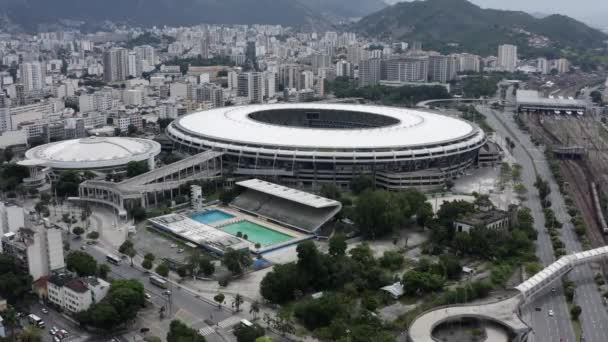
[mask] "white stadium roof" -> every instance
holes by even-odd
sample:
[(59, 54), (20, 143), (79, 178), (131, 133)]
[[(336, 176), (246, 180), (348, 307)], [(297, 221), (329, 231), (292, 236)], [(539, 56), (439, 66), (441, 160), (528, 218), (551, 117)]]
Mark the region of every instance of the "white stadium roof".
[[(249, 145), (276, 146), (283, 146), (291, 148), (308, 148), (312, 146), (319, 149), (370, 149), (393, 148), (437, 144), (462, 139), (474, 133), (478, 128), (463, 120), (436, 114), (403, 108), (361, 105), (333, 104), (305, 103), (301, 104), (276, 104), (218, 108), (185, 116), (177, 121), (177, 125), (183, 130), (194, 136)], [(270, 124), (252, 119), (249, 115), (256, 112), (272, 110), (290, 110), (325, 110), (348, 111), (375, 114), (397, 119), (399, 123), (383, 127), (347, 129), (292, 127)]]
[(160, 152), (160, 144), (154, 141), (145, 139), (116, 137), (91, 137), (89, 138), (66, 140), (34, 147), (26, 152), (26, 159), (22, 164), (27, 165), (31, 163), (27, 160), (36, 160), (36, 163), (40, 163), (50, 167), (68, 169), (72, 168), (77, 169), (100, 168), (119, 166), (127, 163), (131, 161), (139, 161), (146, 160), (159, 154)]

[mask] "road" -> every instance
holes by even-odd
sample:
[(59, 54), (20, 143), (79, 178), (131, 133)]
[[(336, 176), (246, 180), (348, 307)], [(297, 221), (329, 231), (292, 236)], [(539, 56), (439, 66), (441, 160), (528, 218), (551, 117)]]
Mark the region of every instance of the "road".
[[(158, 308), (166, 306), (166, 318), (159, 321), (159, 314), (155, 313), (144, 318), (144, 325), (135, 329), (146, 327), (151, 329), (150, 335), (159, 335), (164, 339), (170, 320), (174, 318), (182, 320), (191, 327), (197, 330), (204, 328), (208, 334), (205, 338), (211, 342), (226, 341), (216, 332), (217, 324), (222, 325), (223, 320), (238, 321), (228, 309), (219, 310), (216, 304), (207, 302), (195, 293), (173, 282), (168, 289), (172, 292), (170, 298), (164, 294), (164, 290), (151, 284), (149, 280), (149, 275), (144, 273), (139, 267), (131, 267), (129, 261), (125, 260), (120, 266), (107, 263), (111, 268), (111, 277), (137, 279), (144, 285), (145, 291), (152, 296), (150, 301)], [(108, 252), (100, 245), (87, 246), (85, 251), (94, 257), (100, 263), (106, 263), (106, 256)], [(71, 240), (71, 249), (79, 249), (83, 244), (82, 240)], [(223, 333), (228, 333), (224, 328)], [(229, 296), (226, 302), (230, 301)]]
[[(583, 250), (575, 235), (561, 194), (550, 172), (543, 151), (533, 145), (528, 136), (519, 130), (510, 112), (498, 112), (485, 107), (477, 107), (487, 118), (488, 123), (501, 135), (513, 137), (518, 142), (513, 152), (514, 156), (523, 167), (523, 180), (530, 193), (529, 199), (525, 203), (532, 211), (539, 234), (537, 242), (537, 254), (543, 265), (547, 265), (554, 261), (553, 252), (549, 236), (544, 228), (544, 218), (537, 191), (533, 186), (535, 176), (534, 168), (548, 181), (552, 189), (550, 199), (556, 216), (564, 225), (560, 232), (568, 253), (577, 252)], [(560, 283), (555, 283), (557, 291), (554, 295), (549, 289), (535, 297), (532, 302), (525, 306), (522, 310), (523, 317), (534, 328), (533, 341), (558, 341), (562, 338), (566, 341), (574, 341), (574, 335), (565, 298)], [(577, 284), (575, 301), (583, 310), (580, 318), (583, 334), (587, 342), (608, 342), (608, 315), (602, 299), (593, 279), (594, 275), (589, 265), (578, 266), (568, 277)], [(546, 312), (550, 309), (554, 310), (555, 316), (550, 318)], [(541, 311), (535, 311), (535, 307), (540, 307)]]

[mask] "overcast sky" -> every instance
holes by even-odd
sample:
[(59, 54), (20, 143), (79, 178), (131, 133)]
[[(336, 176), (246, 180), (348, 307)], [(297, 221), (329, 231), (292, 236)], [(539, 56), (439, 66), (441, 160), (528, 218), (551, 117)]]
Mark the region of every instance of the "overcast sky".
[[(532, 12), (550, 14), (558, 13), (568, 15), (577, 19), (587, 22), (596, 26), (608, 27), (608, 0), (468, 0), (482, 7), (513, 10), (520, 10), (528, 12)], [(396, 2), (400, 0), (390, 0), (386, 2)]]

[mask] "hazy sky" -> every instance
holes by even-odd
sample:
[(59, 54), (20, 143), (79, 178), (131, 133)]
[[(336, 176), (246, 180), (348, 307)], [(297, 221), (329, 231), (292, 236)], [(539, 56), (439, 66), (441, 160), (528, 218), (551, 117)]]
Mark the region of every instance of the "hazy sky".
[[(599, 26), (608, 27), (608, 0), (468, 0), (482, 7), (513, 10), (518, 10), (548, 14), (558, 13), (568, 15), (575, 18)], [(409, 1), (413, 0), (389, 0), (385, 2)]]
[(484, 7), (518, 10), (522, 10), (530, 12), (538, 12), (551, 14), (556, 12), (579, 17), (584, 16), (591, 16), (599, 11), (608, 11), (608, 1), (602, 0), (516, 0), (472, 0), (472, 2)]

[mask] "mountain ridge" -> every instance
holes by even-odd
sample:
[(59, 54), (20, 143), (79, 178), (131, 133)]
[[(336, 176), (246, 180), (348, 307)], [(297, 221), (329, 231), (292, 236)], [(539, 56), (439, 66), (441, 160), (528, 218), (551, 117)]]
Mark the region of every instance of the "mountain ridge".
[[(67, 19), (96, 22), (109, 21), (122, 22), (145, 26), (160, 25), (194, 25), (203, 23), (216, 24), (279, 24), (289, 26), (305, 25), (315, 21), (327, 21), (328, 17), (337, 18), (360, 17), (380, 9), (385, 5), (381, 0), (106, 0), (102, 1), (64, 0), (0, 0), (0, 13), (8, 18), (14, 23), (30, 30), (35, 30), (39, 24), (53, 23), (60, 19)], [(354, 1), (358, 6), (351, 6)], [(322, 13), (328, 14), (327, 18)]]
[[(358, 32), (377, 37), (398, 39), (419, 40), (431, 48), (444, 49), (448, 44), (458, 45), (460, 49), (482, 54), (495, 53), (497, 44), (512, 43), (521, 46), (523, 51), (531, 49), (530, 38), (535, 37), (546, 37), (552, 42), (551, 48), (560, 48), (587, 49), (605, 47), (604, 41), (608, 39), (607, 35), (576, 20), (562, 15), (553, 14), (540, 19), (521, 11), (508, 11), (492, 9), (484, 9), (466, 0), (425, 0), (427, 1), (401, 2), (363, 18), (351, 27)], [(536, 45), (537, 50), (544, 47)]]

